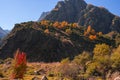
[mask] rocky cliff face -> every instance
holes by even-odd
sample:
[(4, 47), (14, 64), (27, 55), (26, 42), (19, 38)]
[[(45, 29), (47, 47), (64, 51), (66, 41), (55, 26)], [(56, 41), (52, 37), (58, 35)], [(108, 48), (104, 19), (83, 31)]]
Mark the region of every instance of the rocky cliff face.
[(67, 0), (63, 1), (59, 1), (55, 7), (50, 13), (50, 14), (45, 17), (44, 19), (50, 20), (53, 21), (66, 21), (70, 23), (73, 22), (78, 22), (79, 17), (78, 16), (81, 11), (86, 8), (87, 5), (85, 1), (83, 0)]
[[(112, 31), (115, 31), (120, 32), (120, 27), (118, 24), (120, 24), (119, 22), (120, 18), (118, 16), (118, 19), (117, 18), (116, 22), (119, 21), (117, 22), (119, 23), (114, 23), (114, 19), (116, 16), (111, 13), (106, 9), (102, 7), (98, 7), (91, 5), (87, 5), (86, 9), (83, 10), (79, 16), (79, 22), (78, 20), (79, 25), (86, 26), (87, 26), (91, 25), (96, 31), (100, 31), (104, 33), (108, 33)], [(119, 28), (118, 30), (115, 28)], [(113, 26), (117, 25), (116, 26), (116, 27)]]
[(89, 25), (93, 26), (91, 27), (93, 28), (97, 31), (104, 32), (102, 33), (107, 33), (111, 31), (115, 31), (120, 32), (120, 17), (117, 16), (112, 14), (113, 13), (111, 13), (106, 9), (102, 7), (98, 7), (91, 5), (87, 4), (84, 0), (63, 0), (65, 1), (60, 1), (50, 13), (49, 15), (48, 15), (44, 18), (45, 20), (58, 21), (76, 22), (78, 22), (78, 24), (86, 27)]

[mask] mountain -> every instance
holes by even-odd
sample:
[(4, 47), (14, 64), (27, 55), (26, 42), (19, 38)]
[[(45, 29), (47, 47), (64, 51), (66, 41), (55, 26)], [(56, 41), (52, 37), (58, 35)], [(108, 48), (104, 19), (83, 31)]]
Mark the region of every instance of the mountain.
[(91, 25), (93, 29), (94, 28), (96, 31), (100, 31), (104, 33), (108, 33), (112, 31), (115, 31), (120, 32), (120, 25), (119, 27), (120, 23), (120, 17), (116, 16), (111, 13), (106, 9), (102, 7), (98, 7), (91, 5), (87, 5), (86, 9), (83, 10), (79, 16), (79, 22), (78, 20), (79, 25), (86, 26)]
[[(45, 17), (42, 21), (38, 22), (39, 21), (33, 22), (27, 22), (19, 24), (16, 24), (11, 32), (4, 38), (2, 46), (0, 48), (0, 58), (3, 59), (10, 57), (13, 57), (14, 52), (19, 48), (21, 50), (25, 52), (26, 52), (28, 61), (38, 61), (51, 62), (60, 61), (64, 58), (70, 57), (68, 58), (72, 59), (77, 55), (83, 52), (83, 51), (87, 51), (91, 52), (97, 43), (98, 44), (105, 43), (111, 46), (111, 47), (115, 47), (116, 45), (115, 39), (117, 42), (118, 46), (120, 43), (119, 38), (119, 34), (116, 40), (115, 38), (118, 33), (116, 32), (120, 32), (120, 25), (119, 27), (120, 21), (120, 17), (116, 16), (111, 13), (106, 9), (101, 7), (97, 7), (92, 5), (88, 5), (84, 0), (66, 0), (64, 1), (59, 1), (58, 3), (52, 11), (48, 14)], [(111, 37), (109, 37), (101, 33), (101, 32), (106, 33), (111, 32), (109, 31), (114, 31), (108, 35)], [(91, 25), (91, 27), (89, 26), (87, 25)], [(88, 29), (85, 28), (88, 27)]]
[(4, 30), (7, 34), (10, 33), (10, 30)]
[(78, 16), (81, 12), (83, 10), (86, 8), (87, 4), (84, 0), (67, 0), (63, 1), (59, 1), (55, 7), (50, 13), (51, 14), (47, 15), (44, 19), (46, 20), (57, 21), (66, 21), (70, 23), (77, 22), (78, 22), (79, 17)]
[[(63, 27), (65, 28), (60, 29), (51, 25), (43, 25), (42, 22), (25, 22), (27, 23), (16, 24), (14, 28), (10, 33), (4, 40), (1, 48), (0, 49), (0, 58), (3, 59), (10, 57), (13, 57), (14, 52), (19, 48), (21, 50), (27, 53), (28, 61), (38, 61), (51, 62), (60, 61), (64, 58), (68, 57), (71, 59), (72, 59), (77, 55), (83, 51), (92, 51), (95, 45), (96, 44), (100, 43), (104, 43), (108, 44), (112, 46), (115, 44), (114, 41), (115, 40), (110, 40), (106, 38), (102, 38), (102, 37), (95, 40), (91, 40), (83, 35), (84, 33), (83, 29), (81, 29), (78, 27), (74, 28), (74, 27), (69, 26), (70, 29), (71, 27), (71, 30), (68, 29), (68, 26)], [(48, 22), (48, 24), (55, 24), (52, 22)], [(72, 32), (71, 34), (69, 33)]]
[(0, 38), (2, 38), (7, 35), (8, 32), (7, 32), (0, 27)]
[(38, 20), (38, 22), (44, 19), (50, 12), (43, 12)]
[(86, 27), (90, 25), (97, 31), (100, 31), (104, 33), (108, 33), (112, 31), (115, 31), (120, 32), (120, 17), (115, 15), (111, 13), (106, 9), (102, 7), (98, 7), (88, 4), (83, 0), (65, 0), (63, 1), (59, 1), (55, 7), (44, 19), (45, 20), (58, 21), (62, 22), (60, 21), (66, 21), (70, 23), (77, 22), (78, 24)]

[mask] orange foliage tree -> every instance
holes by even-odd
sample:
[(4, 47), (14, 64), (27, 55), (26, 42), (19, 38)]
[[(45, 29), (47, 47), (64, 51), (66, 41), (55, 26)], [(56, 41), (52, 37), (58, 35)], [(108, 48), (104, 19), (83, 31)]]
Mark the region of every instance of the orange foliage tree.
[(90, 25), (86, 28), (88, 29), (84, 31), (84, 36), (89, 36), (89, 35), (91, 31), (91, 26)]
[(88, 29), (84, 31), (84, 36), (87, 36), (89, 39), (94, 40), (97, 38), (95, 30), (90, 27), (92, 26), (88, 26), (87, 28)]
[(60, 23), (57, 21), (53, 23), (53, 27), (57, 27), (60, 26)]
[(49, 21), (47, 20), (42, 20), (41, 22), (41, 26), (42, 25), (48, 26), (49, 25)]
[(91, 29), (92, 29), (90, 25), (89, 25), (87, 29), (87, 33), (90, 33)]
[(68, 26), (68, 22), (64, 21), (62, 22), (61, 23), (61, 28), (63, 28), (67, 26)]
[(96, 33), (94, 29), (91, 29), (90, 34), (95, 35)]
[(98, 37), (95, 35), (91, 35), (90, 34), (89, 39), (94, 40)]

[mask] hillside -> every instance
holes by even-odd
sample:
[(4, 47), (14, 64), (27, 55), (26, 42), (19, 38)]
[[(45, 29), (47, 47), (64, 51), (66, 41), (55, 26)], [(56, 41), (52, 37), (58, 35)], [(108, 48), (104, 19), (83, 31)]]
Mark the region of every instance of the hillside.
[[(15, 50), (19, 48), (21, 50), (26, 52), (28, 57), (28, 60), (31, 61), (40, 61), (49, 62), (60, 61), (64, 58), (68, 57), (71, 59), (72, 59), (77, 55), (83, 51), (92, 51), (95, 45), (96, 44), (100, 43), (104, 43), (108, 44), (112, 46), (115, 46), (115, 41), (102, 37), (96, 36), (98, 37), (92, 38), (90, 38), (92, 35), (89, 36), (89, 32), (88, 35), (84, 36), (84, 29), (81, 28), (83, 27), (78, 26), (74, 23), (68, 24), (68, 23), (63, 21), (62, 23), (46, 21), (42, 21), (40, 22), (29, 22), (18, 24), (16, 24), (14, 28), (8, 36), (4, 39), (3, 44), (0, 50), (0, 58), (4, 59), (8, 57), (13, 57)], [(64, 27), (62, 27), (58, 26), (60, 25)], [(97, 32), (96, 34), (93, 35), (97, 35)], [(56, 24), (58, 23), (59, 25)]]
[(43, 20), (57, 21), (61, 22), (62, 21), (66, 21), (70, 23), (76, 22), (80, 25), (86, 27), (90, 25), (97, 31), (99, 32), (108, 33), (112, 31), (120, 32), (120, 17), (115, 15), (111, 13), (106, 9), (103, 7), (99, 7), (89, 4), (88, 4), (83, 0), (65, 0), (63, 1), (59, 1), (55, 7)]

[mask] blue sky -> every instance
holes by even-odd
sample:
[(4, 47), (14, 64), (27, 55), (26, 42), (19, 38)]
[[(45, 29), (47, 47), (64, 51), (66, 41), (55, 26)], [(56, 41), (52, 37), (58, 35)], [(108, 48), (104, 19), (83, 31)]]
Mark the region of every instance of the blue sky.
[[(51, 11), (49, 10), (53, 9), (57, 2), (61, 0), (0, 0), (0, 26), (4, 29), (9, 29), (9, 30), (13, 28), (14, 26), (14, 24), (24, 22), (30, 21), (34, 21), (38, 20), (38, 19), (40, 16), (42, 12)], [(109, 11), (115, 14), (120, 16), (120, 0), (85, 0), (87, 3), (94, 4), (94, 5), (106, 7)]]

